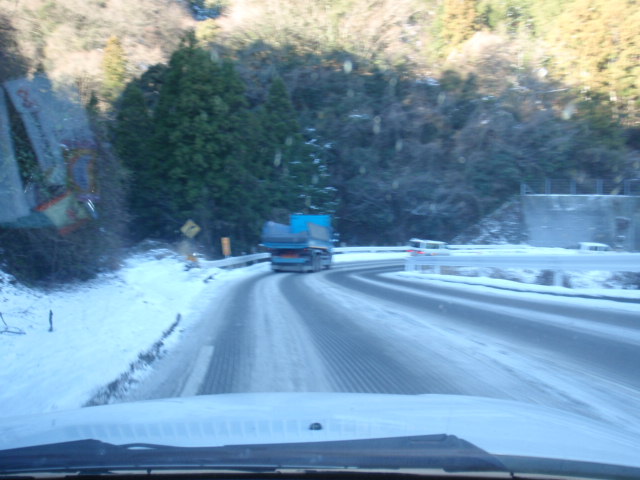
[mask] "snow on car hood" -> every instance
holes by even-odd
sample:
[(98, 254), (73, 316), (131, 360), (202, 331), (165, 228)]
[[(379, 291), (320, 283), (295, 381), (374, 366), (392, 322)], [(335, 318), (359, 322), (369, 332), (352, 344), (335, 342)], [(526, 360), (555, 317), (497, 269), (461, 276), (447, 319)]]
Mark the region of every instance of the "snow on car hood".
[(412, 396), (379, 394), (305, 393), (269, 393), (265, 394), (223, 394), (109, 405), (0, 420), (0, 450), (86, 439), (93, 439), (114, 444), (143, 443), (190, 447), (332, 441), (437, 434), (450, 434), (466, 440), (494, 455), (510, 455), (583, 461), (640, 467), (640, 437), (613, 429), (605, 424), (574, 414), (545, 407), (509, 401), (477, 397), (429, 394)]

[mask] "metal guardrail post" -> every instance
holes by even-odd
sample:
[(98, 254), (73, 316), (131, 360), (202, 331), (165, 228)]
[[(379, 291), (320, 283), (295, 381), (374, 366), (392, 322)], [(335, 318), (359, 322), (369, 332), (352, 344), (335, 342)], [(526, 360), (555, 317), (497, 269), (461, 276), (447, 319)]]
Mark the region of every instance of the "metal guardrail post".
[[(636, 195), (634, 196), (640, 195), (640, 191), (637, 186), (640, 186), (640, 179), (627, 179), (625, 180), (624, 181), (624, 195)], [(635, 185), (635, 192), (634, 189), (634, 183)]]
[(413, 257), (408, 257), (405, 262), (405, 271), (415, 271), (416, 269), (416, 263)]
[(554, 270), (553, 273), (553, 285), (556, 286), (562, 286), (564, 277), (563, 272), (559, 270)]

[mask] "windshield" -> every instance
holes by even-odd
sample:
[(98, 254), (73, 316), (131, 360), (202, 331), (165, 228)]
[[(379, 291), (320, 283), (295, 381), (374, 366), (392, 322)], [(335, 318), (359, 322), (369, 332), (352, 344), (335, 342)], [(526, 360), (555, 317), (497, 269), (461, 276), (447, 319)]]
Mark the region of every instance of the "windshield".
[[(569, 474), (604, 475), (595, 465), (614, 465), (611, 475), (640, 475), (633, 451), (640, 436), (640, 139), (640, 6), (633, 0), (143, 0), (0, 0), (0, 438), (0, 477), (4, 458), (20, 458), (22, 472), (77, 452), (123, 466), (144, 449), (145, 461), (167, 464), (194, 448), (185, 458), (226, 458), (225, 467), (242, 467), (242, 445), (253, 445), (251, 468), (268, 463), (306, 468), (320, 457), (346, 468), (385, 468), (381, 458), (396, 459), (393, 468), (513, 472), (558, 473), (556, 462), (585, 462)], [(259, 457), (260, 445), (314, 444), (291, 455)], [(407, 447), (427, 437), (431, 461), (414, 463)], [(327, 454), (353, 440), (344, 461)]]

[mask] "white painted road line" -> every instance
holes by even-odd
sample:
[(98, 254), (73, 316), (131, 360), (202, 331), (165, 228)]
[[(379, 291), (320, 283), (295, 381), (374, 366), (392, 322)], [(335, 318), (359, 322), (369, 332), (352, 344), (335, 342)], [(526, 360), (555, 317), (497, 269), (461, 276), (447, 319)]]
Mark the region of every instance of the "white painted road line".
[(211, 363), (211, 361), (214, 351), (214, 346), (210, 345), (202, 346), (198, 353), (195, 364), (180, 396), (185, 397), (193, 396), (197, 394), (204, 380), (206, 374)]

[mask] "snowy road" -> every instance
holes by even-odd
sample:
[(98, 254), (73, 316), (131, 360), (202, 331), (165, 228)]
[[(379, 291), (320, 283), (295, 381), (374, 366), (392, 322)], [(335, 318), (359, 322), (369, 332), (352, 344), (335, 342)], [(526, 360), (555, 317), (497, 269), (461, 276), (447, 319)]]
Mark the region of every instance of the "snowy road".
[(439, 393), (477, 395), (539, 403), (585, 414), (640, 432), (640, 410), (640, 329), (637, 312), (610, 301), (560, 298), (547, 295), (501, 292), (489, 288), (416, 281), (395, 274), (403, 268), (400, 260), (336, 265), (332, 270), (314, 274), (275, 274), (263, 270), (237, 279), (221, 287), (196, 328), (185, 334), (181, 344), (160, 361), (147, 379), (124, 400), (213, 393), (246, 392), (329, 391), (395, 393)]

